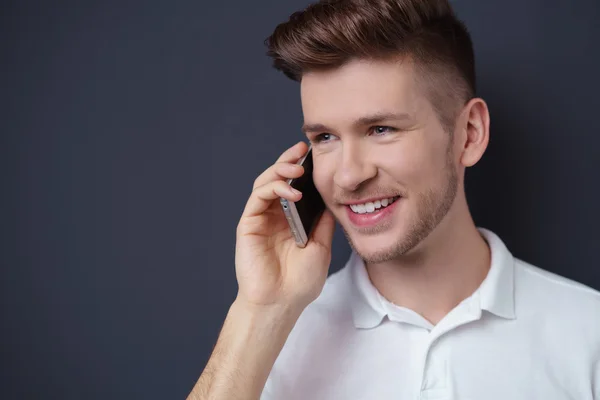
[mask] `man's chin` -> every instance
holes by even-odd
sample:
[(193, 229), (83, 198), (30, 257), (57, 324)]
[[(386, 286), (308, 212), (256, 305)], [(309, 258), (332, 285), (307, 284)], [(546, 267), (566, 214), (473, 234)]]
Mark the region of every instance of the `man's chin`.
[(397, 247), (390, 247), (384, 248), (382, 247), (377, 249), (354, 249), (355, 251), (365, 263), (370, 264), (376, 264), (390, 261), (396, 259), (401, 255), (398, 251)]
[(376, 263), (388, 261), (399, 256), (398, 252), (401, 248), (397, 235), (395, 235), (390, 232), (383, 233), (380, 235), (362, 235), (359, 233), (353, 232), (349, 236), (346, 231), (346, 236), (352, 249), (367, 263)]

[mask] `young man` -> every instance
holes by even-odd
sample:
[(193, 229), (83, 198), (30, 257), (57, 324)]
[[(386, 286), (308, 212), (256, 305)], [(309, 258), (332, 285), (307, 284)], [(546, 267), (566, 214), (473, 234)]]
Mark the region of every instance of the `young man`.
[[(481, 158), (489, 141), (489, 115), (486, 103), (475, 95), (475, 77), (472, 44), (465, 26), (456, 19), (447, 0), (342, 0), (317, 3), (278, 26), (267, 42), (275, 67), (300, 83), (305, 132), (313, 147), (314, 181), (328, 208), (306, 248), (297, 248), (279, 205), (279, 196), (295, 201), (301, 198), (285, 181), (304, 172), (293, 164), (307, 151), (307, 144), (299, 143), (282, 154), (278, 161), (258, 177), (237, 228), (236, 265), (239, 293), (229, 312), (211, 358), (189, 399), (487, 399), (557, 399), (600, 400), (600, 294), (592, 289), (533, 266), (513, 257), (497, 235), (474, 224), (464, 195), (464, 172)], [(335, 218), (343, 228), (354, 251), (346, 266), (326, 280)]]

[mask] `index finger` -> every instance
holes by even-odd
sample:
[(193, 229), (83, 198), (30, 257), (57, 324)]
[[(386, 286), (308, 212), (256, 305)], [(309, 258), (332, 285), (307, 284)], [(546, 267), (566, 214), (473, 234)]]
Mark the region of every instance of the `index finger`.
[(301, 157), (305, 155), (308, 150), (307, 144), (303, 142), (300, 142), (295, 145), (291, 147), (283, 153), (281, 155), (277, 160), (275, 164), (270, 167), (257, 177), (254, 183), (253, 188), (254, 189), (267, 183), (279, 176), (274, 170), (275, 166), (279, 163), (296, 163)]
[(288, 149), (278, 158), (276, 162), (297, 162), (301, 157), (305, 155), (308, 150), (308, 145), (304, 142), (298, 142), (293, 146)]

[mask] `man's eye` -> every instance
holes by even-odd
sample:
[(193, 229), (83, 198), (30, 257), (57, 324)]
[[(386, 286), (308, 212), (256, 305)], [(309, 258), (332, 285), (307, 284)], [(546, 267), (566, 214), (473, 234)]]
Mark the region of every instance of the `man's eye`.
[(332, 136), (331, 134), (327, 133), (323, 133), (318, 135), (317, 135), (314, 140), (318, 143), (325, 142), (331, 140)]
[(372, 128), (373, 133), (376, 135), (383, 135), (387, 133), (394, 132), (397, 130), (393, 128), (385, 126), (376, 126)]

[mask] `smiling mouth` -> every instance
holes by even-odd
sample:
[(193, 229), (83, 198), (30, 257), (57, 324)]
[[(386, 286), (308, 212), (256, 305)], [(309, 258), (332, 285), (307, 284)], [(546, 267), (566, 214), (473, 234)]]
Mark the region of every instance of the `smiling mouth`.
[(373, 201), (375, 202), (369, 202), (361, 204), (353, 204), (348, 206), (354, 213), (359, 214), (365, 214), (374, 213), (383, 209), (387, 207), (392, 204), (400, 198), (400, 196), (397, 196), (389, 198)]

